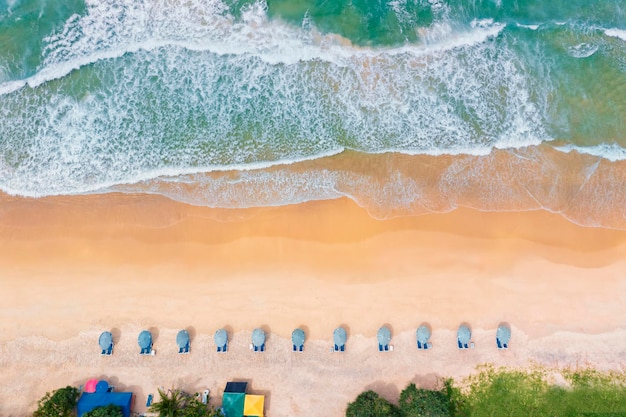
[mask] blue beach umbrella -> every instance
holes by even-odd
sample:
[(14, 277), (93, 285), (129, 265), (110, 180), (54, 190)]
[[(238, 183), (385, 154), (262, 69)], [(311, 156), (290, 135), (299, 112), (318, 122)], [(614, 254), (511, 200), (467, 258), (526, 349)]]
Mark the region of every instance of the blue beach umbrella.
[(511, 338), (511, 330), (509, 326), (504, 324), (501, 324), (498, 328), (496, 332), (496, 336), (501, 343), (506, 345), (507, 344), (508, 344)]
[(107, 350), (111, 346), (113, 339), (112, 335), (109, 331), (105, 331), (100, 335), (99, 340), (99, 346), (100, 346), (102, 350)]
[(225, 346), (228, 340), (228, 335), (226, 330), (224, 329), (220, 329), (215, 332), (214, 337), (214, 341), (216, 345), (216, 346), (220, 347)]
[(347, 340), (347, 335), (346, 331), (343, 327), (339, 327), (334, 330), (333, 334), (333, 338), (335, 345), (340, 346), (346, 345), (345, 344)]
[(184, 329), (179, 331), (176, 337), (176, 342), (179, 348), (184, 348), (188, 345), (190, 340), (187, 330), (184, 330)]
[(299, 347), (304, 345), (305, 339), (305, 333), (302, 329), (298, 328), (292, 332), (292, 342), (295, 346)]
[(391, 339), (391, 333), (390, 329), (386, 326), (382, 326), (378, 331), (377, 333), (377, 337), (379, 345), (385, 346), (388, 345)]
[(149, 349), (151, 346), (152, 342), (152, 338), (151, 334), (148, 330), (144, 330), (139, 334), (138, 339), (138, 343), (141, 349)]
[(461, 325), (458, 330), (457, 334), (458, 340), (461, 344), (466, 345), (470, 343), (471, 337), (471, 331), (468, 326), (464, 325)]
[(253, 330), (252, 337), (252, 342), (255, 347), (260, 348), (265, 343), (266, 337), (265, 333), (262, 329), (258, 328), (257, 328)]
[(422, 325), (417, 329), (416, 333), (416, 337), (418, 344), (419, 345), (423, 345), (421, 346), (427, 345), (431, 336), (431, 332), (428, 326), (424, 325)]

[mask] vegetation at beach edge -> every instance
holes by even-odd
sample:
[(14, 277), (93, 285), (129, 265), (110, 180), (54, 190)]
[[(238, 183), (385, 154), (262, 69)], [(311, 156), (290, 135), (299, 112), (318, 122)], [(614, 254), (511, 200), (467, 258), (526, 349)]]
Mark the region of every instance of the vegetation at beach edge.
[(352, 402), (348, 404), (345, 417), (485, 417), (489, 416), (568, 417), (626, 417), (626, 372), (602, 372), (591, 369), (564, 370), (557, 374), (540, 367), (534, 367), (525, 370), (501, 368), (486, 365), (479, 368), (477, 373), (457, 383), (450, 379), (442, 380), (437, 388), (433, 390), (418, 388), (413, 384), (408, 385), (401, 393), (396, 404), (370, 390), (362, 393)]
[[(166, 391), (159, 389), (159, 399), (150, 406), (149, 411), (160, 417), (223, 417), (222, 412), (210, 405), (201, 402), (199, 393), (193, 395), (177, 389), (171, 389)], [(68, 386), (45, 394), (38, 402), (38, 406), (32, 417), (75, 417), (77, 413), (77, 404), (81, 392), (77, 387)], [(85, 417), (123, 417), (121, 406), (109, 405), (96, 408), (84, 414)]]

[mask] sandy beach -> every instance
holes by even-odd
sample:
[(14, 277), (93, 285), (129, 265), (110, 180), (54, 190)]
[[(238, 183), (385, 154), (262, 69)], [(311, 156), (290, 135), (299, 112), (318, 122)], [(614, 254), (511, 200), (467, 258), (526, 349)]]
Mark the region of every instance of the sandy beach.
[[(546, 211), (487, 213), (460, 208), (450, 213), (376, 220), (350, 200), (343, 199), (272, 208), (225, 210), (185, 205), (158, 196), (111, 194), (103, 195), (26, 199), (0, 195), (0, 380), (0, 416), (28, 416), (44, 392), (67, 385), (80, 385), (92, 377), (107, 378), (116, 389), (136, 392), (134, 411), (143, 412), (146, 397), (160, 386), (198, 392), (210, 387), (214, 404), (219, 405), (221, 391), (228, 380), (249, 380), (249, 391), (267, 394), (266, 413), (274, 417), (306, 415), (336, 417), (343, 415), (347, 403), (368, 387), (393, 400), (409, 382), (431, 387), (441, 377), (463, 378), (483, 363), (523, 367), (537, 363), (556, 368), (589, 365), (601, 369), (626, 369), (626, 308), (626, 231), (581, 227)], [(462, 321), (471, 324), (476, 349), (460, 352), (455, 345), (456, 328)], [(433, 350), (424, 353), (415, 348), (415, 329), (424, 322), (433, 328)], [(247, 348), (253, 328), (262, 326), (269, 334), (266, 353), (256, 355)], [(137, 333), (149, 328), (155, 337), (156, 356), (142, 357), (138, 354)], [(509, 351), (497, 351), (494, 340), (496, 326), (507, 321), (514, 332)], [(375, 334), (383, 323), (392, 328), (394, 352), (378, 353)], [(342, 323), (349, 332), (345, 353), (330, 353), (332, 330)], [(231, 333), (231, 350), (226, 354), (215, 353), (212, 333), (223, 326)], [(112, 330), (116, 344), (112, 357), (101, 357), (96, 339), (102, 330)], [(290, 333), (298, 325), (306, 330), (308, 338), (304, 354), (291, 353)], [(188, 329), (192, 338), (191, 355), (177, 355), (175, 335), (180, 328)]]

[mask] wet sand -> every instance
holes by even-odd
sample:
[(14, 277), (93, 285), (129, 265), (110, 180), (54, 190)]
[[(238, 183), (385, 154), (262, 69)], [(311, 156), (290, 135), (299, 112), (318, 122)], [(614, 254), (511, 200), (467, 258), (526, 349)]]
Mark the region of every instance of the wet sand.
[[(92, 377), (107, 377), (116, 388), (136, 391), (135, 411), (144, 411), (145, 397), (159, 386), (183, 388), (192, 391), (210, 388), (216, 405), (225, 382), (232, 379), (248, 379), (252, 391), (269, 395), (265, 411), (272, 416), (340, 416), (353, 398), (365, 388), (373, 388), (392, 399), (411, 381), (430, 386), (440, 377), (464, 377), (482, 363), (517, 366), (539, 363), (552, 367), (588, 365), (603, 369), (625, 369), (626, 306), (626, 231), (581, 227), (548, 212), (486, 213), (461, 208), (450, 213), (376, 220), (348, 199), (263, 209), (219, 210), (180, 204), (158, 196), (110, 194), (95, 196), (58, 197), (33, 200), (0, 195), (0, 378), (11, 383), (0, 386), (0, 415), (27, 416), (45, 392), (68, 384), (79, 385)], [(464, 353), (455, 348), (455, 330), (462, 321), (471, 324), (476, 348)], [(422, 353), (415, 348), (415, 328), (425, 322), (433, 328), (433, 350)], [(137, 333), (144, 328), (154, 331), (156, 357), (138, 356)], [(248, 350), (251, 330), (260, 326), (270, 333), (266, 352), (258, 355)], [(344, 324), (350, 334), (345, 353), (329, 353), (333, 327)], [(495, 330), (499, 322), (509, 322), (514, 333), (509, 351), (495, 349)], [(378, 353), (375, 332), (384, 323), (393, 330), (394, 352)], [(113, 357), (100, 357), (96, 339), (102, 330), (112, 330), (116, 343)], [(217, 355), (211, 338), (219, 327), (227, 328), (232, 338), (230, 353)], [(180, 328), (188, 328), (192, 337), (192, 353), (182, 357), (176, 354), (175, 335)], [(308, 342), (304, 354), (291, 353), (289, 335), (299, 325), (307, 331)]]

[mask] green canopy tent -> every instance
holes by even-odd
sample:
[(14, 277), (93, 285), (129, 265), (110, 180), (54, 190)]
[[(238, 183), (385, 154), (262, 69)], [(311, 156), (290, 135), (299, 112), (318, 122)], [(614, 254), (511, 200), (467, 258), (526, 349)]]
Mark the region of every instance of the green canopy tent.
[(224, 392), (222, 400), (222, 410), (225, 417), (243, 417), (245, 398), (245, 393)]

